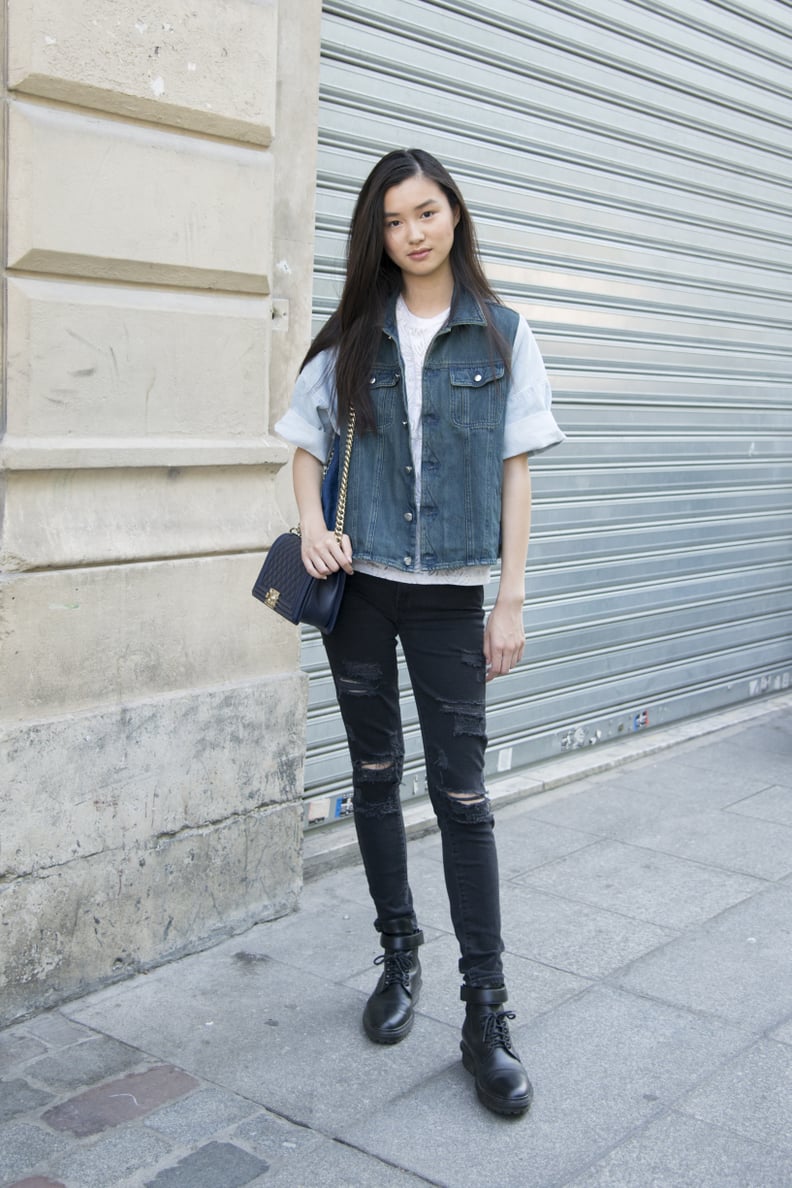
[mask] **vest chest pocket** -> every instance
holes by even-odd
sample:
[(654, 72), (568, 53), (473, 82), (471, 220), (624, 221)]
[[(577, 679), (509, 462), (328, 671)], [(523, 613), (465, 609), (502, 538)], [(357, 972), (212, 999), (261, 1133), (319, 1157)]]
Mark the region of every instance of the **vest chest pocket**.
[(505, 374), (505, 365), (489, 363), (471, 366), (452, 366), (449, 371), (451, 391), (451, 419), (458, 427), (473, 429), (497, 427), (503, 423), (505, 406), (505, 393), (502, 381)]
[(374, 368), (371, 373), (369, 389), (376, 419), (377, 431), (381, 432), (391, 426), (395, 418), (400, 375), (399, 371), (395, 368)]

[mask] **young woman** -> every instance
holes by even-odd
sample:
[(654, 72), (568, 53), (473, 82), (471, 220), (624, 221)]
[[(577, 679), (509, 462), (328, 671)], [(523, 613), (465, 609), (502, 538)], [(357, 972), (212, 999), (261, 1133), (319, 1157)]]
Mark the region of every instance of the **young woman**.
[[(422, 941), (408, 880), (405, 835), (399, 794), (403, 756), (396, 655), (397, 637), (401, 642), (420, 716), (429, 794), (438, 820), (451, 916), (460, 948), (461, 996), (467, 1005), (460, 1049), (481, 1101), (495, 1113), (520, 1114), (530, 1106), (532, 1088), (510, 1038), (503, 971), (498, 872), (491, 810), (483, 782), (486, 682), (511, 671), (522, 659), (524, 583), (530, 512), (529, 455), (564, 440), (550, 410), (550, 391), (541, 357), (526, 322), (499, 302), (483, 274), (471, 218), (455, 181), (436, 159), (422, 150), (393, 151), (377, 162), (360, 191), (350, 228), (346, 280), (339, 306), (310, 346), (288, 411), (275, 427), (296, 449), (293, 470), (305, 568), (317, 579), (342, 568), (349, 574), (337, 625), (325, 643), (349, 744), (353, 771), (354, 819), (383, 951), (381, 976), (364, 1010), (363, 1026), (373, 1042), (399, 1042), (409, 1033), (422, 979), (418, 951)], [(320, 500), (321, 474), (335, 431), (344, 432), (353, 406), (356, 418), (344, 537), (340, 545), (324, 520)], [(500, 585), (495, 605), (484, 623), (483, 585), (500, 559)]]

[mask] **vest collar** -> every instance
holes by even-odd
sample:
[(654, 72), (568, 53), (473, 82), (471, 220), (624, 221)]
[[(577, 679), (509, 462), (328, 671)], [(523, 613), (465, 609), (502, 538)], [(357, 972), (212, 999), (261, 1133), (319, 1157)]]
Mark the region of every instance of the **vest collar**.
[[(486, 326), (487, 320), (480, 304), (474, 296), (466, 291), (455, 288), (452, 299), (450, 316), (442, 330), (448, 329), (457, 325), (481, 325)], [(399, 294), (394, 292), (389, 299), (383, 323), (383, 331), (391, 337), (397, 337), (396, 315), (395, 309)]]

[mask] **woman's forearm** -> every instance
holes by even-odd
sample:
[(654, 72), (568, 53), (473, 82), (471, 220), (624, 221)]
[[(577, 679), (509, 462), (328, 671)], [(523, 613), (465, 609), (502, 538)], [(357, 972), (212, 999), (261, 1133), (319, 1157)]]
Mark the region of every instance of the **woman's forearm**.
[(321, 504), (321, 485), (323, 468), (317, 457), (298, 447), (294, 456), (292, 468), (293, 488), (298, 507), (301, 532), (313, 534), (326, 530)]
[(292, 471), (294, 492), (298, 504), (303, 562), (310, 575), (317, 578), (323, 578), (342, 567), (348, 573), (352, 572), (352, 551), (349, 537), (345, 535), (338, 541), (333, 530), (329, 529), (325, 523), (321, 502), (321, 490), (323, 466), (314, 456), (298, 447), (293, 460)]
[(523, 605), (525, 594), (525, 571), (530, 531), (531, 507), (531, 479), (527, 455), (522, 454), (506, 459), (503, 466), (501, 532), (502, 538), (501, 561), (501, 575), (498, 599)]

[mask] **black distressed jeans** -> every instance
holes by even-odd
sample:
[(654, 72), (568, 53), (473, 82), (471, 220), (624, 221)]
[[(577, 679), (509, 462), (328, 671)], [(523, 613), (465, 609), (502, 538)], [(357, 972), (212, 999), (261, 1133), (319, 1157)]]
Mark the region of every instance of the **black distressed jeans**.
[(404, 747), (399, 700), (396, 642), (401, 641), (419, 714), (429, 793), (441, 832), (444, 872), (453, 924), (461, 952), (459, 968), (468, 984), (478, 986), (502, 984), (502, 946), (497, 858), (491, 810), (482, 779), (486, 744), (482, 587), (420, 586), (356, 574), (348, 578), (342, 606), (334, 632), (324, 639), (346, 730), (352, 763), (354, 818), (369, 888), (377, 913), (375, 924), (379, 931), (402, 933), (417, 926), (407, 869), (406, 841), (399, 791), (403, 765)]

